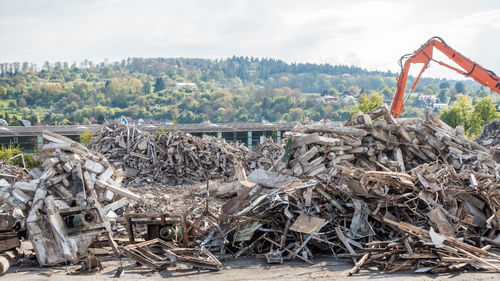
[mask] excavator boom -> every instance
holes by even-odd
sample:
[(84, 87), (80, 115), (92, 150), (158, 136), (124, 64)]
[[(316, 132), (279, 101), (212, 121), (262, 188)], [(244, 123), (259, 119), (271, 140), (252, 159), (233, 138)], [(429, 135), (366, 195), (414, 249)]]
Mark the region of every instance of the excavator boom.
[[(449, 68), (467, 77), (471, 77), (482, 85), (490, 88), (491, 90), (500, 94), (500, 77), (491, 71), (484, 68), (475, 62), (464, 56), (446, 44), (444, 40), (439, 37), (433, 37), (412, 54), (408, 54), (401, 57), (399, 63), (401, 67), (401, 72), (397, 79), (397, 89), (391, 105), (391, 113), (394, 117), (398, 117), (401, 113), (407, 98), (415, 88), (422, 74), (428, 66), (430, 61), (435, 61), (441, 65)], [(411, 63), (424, 63), (421, 70), (407, 95), (405, 95), (405, 88)], [(457, 68), (443, 62), (434, 60), (433, 57), (433, 47), (440, 51), (462, 68), (462, 69)]]

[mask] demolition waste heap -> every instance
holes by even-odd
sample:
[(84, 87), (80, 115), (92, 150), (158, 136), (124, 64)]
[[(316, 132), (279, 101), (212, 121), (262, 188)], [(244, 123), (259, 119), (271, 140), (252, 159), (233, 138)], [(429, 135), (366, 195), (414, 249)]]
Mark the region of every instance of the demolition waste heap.
[[(152, 134), (118, 123), (106, 123), (96, 133), (92, 144), (87, 147), (61, 136), (47, 132), (43, 133), (42, 167), (29, 171), (2, 163), (0, 173), (1, 207), (0, 250), (12, 258), (0, 263), (4, 272), (10, 263), (50, 266), (79, 263), (84, 271), (100, 269), (99, 255), (130, 259), (155, 270), (171, 270), (171, 266), (181, 264), (198, 269), (221, 270), (223, 260), (249, 256), (265, 257), (266, 263), (281, 263), (294, 258), (312, 265), (315, 256), (327, 255), (352, 261), (351, 275), (368, 267), (376, 267), (382, 271), (444, 272), (469, 270), (500, 271), (500, 166), (494, 159), (499, 146), (498, 124), (486, 127), (477, 143), (464, 136), (462, 128), (452, 129), (434, 115), (428, 114), (425, 119), (394, 120), (385, 106), (365, 114), (358, 112), (342, 125), (326, 121), (300, 123), (278, 143), (264, 138), (256, 150), (209, 136), (199, 138), (177, 131)], [(36, 259), (29, 257), (19, 249), (20, 241), (31, 241)]]

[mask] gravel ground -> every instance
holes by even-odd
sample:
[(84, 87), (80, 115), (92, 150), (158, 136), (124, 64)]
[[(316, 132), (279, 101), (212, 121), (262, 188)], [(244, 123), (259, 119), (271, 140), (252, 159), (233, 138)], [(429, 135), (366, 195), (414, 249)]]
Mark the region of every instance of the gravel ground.
[(135, 280), (173, 280), (177, 281), (186, 280), (273, 280), (390, 280), (398, 281), (402, 279), (406, 281), (417, 280), (431, 280), (435, 281), (444, 280), (462, 281), (471, 280), (500, 280), (500, 274), (496, 273), (476, 272), (469, 272), (438, 274), (425, 274), (405, 273), (387, 274), (379, 271), (375, 268), (364, 270), (352, 277), (346, 277), (347, 272), (353, 265), (345, 260), (337, 260), (333, 258), (317, 258), (314, 265), (309, 265), (299, 261), (289, 261), (279, 265), (267, 265), (264, 259), (242, 259), (225, 262), (222, 270), (217, 272), (202, 270), (200, 271), (181, 266), (160, 272), (153, 271), (143, 266), (138, 266), (131, 260), (123, 260), (124, 274), (118, 279), (112, 278), (119, 264), (117, 260), (109, 258), (103, 261), (104, 268), (100, 273), (72, 274), (79, 266), (45, 268), (33, 267), (18, 267), (14, 266), (0, 279), (5, 280), (21, 280), (26, 281), (37, 280), (70, 280), (77, 281), (90, 280), (94, 281), (103, 280), (120, 280), (124, 281)]

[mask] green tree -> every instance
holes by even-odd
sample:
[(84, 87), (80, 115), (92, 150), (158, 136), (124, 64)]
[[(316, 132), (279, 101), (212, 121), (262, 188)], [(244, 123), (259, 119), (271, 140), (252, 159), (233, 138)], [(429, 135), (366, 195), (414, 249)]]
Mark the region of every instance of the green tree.
[(497, 108), (490, 97), (485, 97), (478, 100), (473, 109), (473, 114), (478, 115), (482, 122), (485, 124), (500, 117), (500, 113), (497, 110)]
[(349, 92), (352, 94), (353, 94), (357, 95), (361, 93), (361, 89), (359, 87), (355, 86), (351, 86), (346, 90)]
[(151, 94), (152, 84), (149, 80), (148, 80), (144, 82), (143, 86), (143, 90), (144, 94), (149, 95), (147, 94)]
[(20, 126), (20, 123), (18, 117), (17, 119), (17, 115), (16, 117), (15, 115), (11, 117), (8, 123), (10, 127), (11, 126)]
[(38, 123), (39, 122), (37, 114), (33, 113), (32, 114), (29, 119), (32, 125), (34, 125)]
[(443, 110), (439, 118), (452, 127), (463, 126), (467, 135), (472, 136), (472, 137), (477, 135), (481, 132), (482, 126), (500, 117), (500, 114), (497, 110), (496, 106), (492, 101), (490, 97), (482, 98), (473, 106), (469, 97), (461, 94), (458, 94), (455, 102), (448, 108)]
[(339, 84), (337, 87), (338, 92), (341, 94), (343, 94), (345, 92), (346, 88), (343, 84)]
[(488, 90), (487, 92), (482, 86), (481, 89), (476, 92), (476, 96), (481, 97), (479, 98), (487, 97), (489, 94)]
[(473, 106), (473, 110), (470, 116), (469, 122), (471, 127), (470, 130), (470, 135), (478, 135), (481, 131), (482, 127), (493, 120), (500, 118), (500, 114), (497, 110), (496, 105), (492, 101), (491, 97), (486, 97), (478, 100), (478, 102)]
[(90, 145), (95, 134), (90, 131), (89, 129), (86, 129), (79, 134), (79, 139), (82, 144), (86, 146)]
[(303, 119), (304, 117), (304, 110), (300, 108), (291, 108), (288, 113), (287, 118), (286, 118), (288, 122), (299, 121)]
[(70, 114), (76, 112), (78, 109), (78, 105), (77, 103), (73, 101), (74, 102), (72, 102), (68, 104), (63, 108), (63, 112), (68, 113), (66, 114)]
[(462, 82), (460, 81), (455, 84), (455, 89), (458, 94), (462, 94), (465, 93), (465, 84)]
[(392, 91), (386, 86), (380, 91), (379, 95), (380, 93), (384, 99), (386, 99), (391, 100), (394, 94), (393, 91)]
[(446, 82), (442, 82), (439, 84), (439, 88), (441, 89), (445, 89), (450, 87), (450, 86), (449, 82), (445, 81)]
[(163, 77), (157, 77), (154, 86), (154, 92), (158, 92), (163, 90), (167, 87), (165, 85), (165, 81)]
[(445, 89), (441, 89), (439, 92), (438, 97), (440, 103), (447, 103), (448, 101), (448, 97)]
[(368, 96), (366, 95), (361, 95), (359, 102), (354, 108), (350, 110), (351, 115), (352, 114), (358, 111), (361, 111), (365, 113), (376, 109), (380, 107), (383, 103), (383, 98), (377, 93), (373, 93)]
[(328, 95), (336, 97), (339, 96), (339, 92), (334, 88), (333, 87), (329, 89), (327, 93)]
[(438, 93), (439, 88), (434, 84), (431, 84), (426, 87), (425, 86), (424, 92), (429, 95), (436, 95), (434, 94)]
[(467, 126), (468, 116), (473, 107), (470, 98), (462, 94), (458, 94), (456, 99), (451, 106), (443, 110), (440, 115), (440, 119), (450, 126), (454, 128), (458, 126), (463, 126), (466, 132), (468, 130)]
[(144, 96), (137, 96), (135, 100), (136, 100), (136, 104), (141, 107), (143, 107), (147, 106), (148, 102), (147, 98)]

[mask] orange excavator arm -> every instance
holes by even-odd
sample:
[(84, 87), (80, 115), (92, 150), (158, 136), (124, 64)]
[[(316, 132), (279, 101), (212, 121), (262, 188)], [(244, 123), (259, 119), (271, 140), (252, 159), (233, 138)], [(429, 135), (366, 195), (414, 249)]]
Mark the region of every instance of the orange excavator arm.
[[(430, 61), (435, 61), (441, 65), (449, 68), (467, 77), (470, 77), (481, 84), (500, 94), (500, 77), (459, 53), (448, 45), (439, 37), (433, 37), (412, 54), (408, 54), (401, 57), (399, 61), (401, 68), (401, 72), (397, 79), (397, 89), (391, 105), (391, 114), (395, 117), (399, 116), (407, 99), (415, 88), (422, 74), (428, 66)], [(405, 95), (405, 88), (408, 76), (409, 69), (412, 63), (422, 63), (424, 64), (407, 95)], [(433, 47), (439, 50), (463, 69), (459, 69), (441, 61), (437, 61), (433, 59)]]

